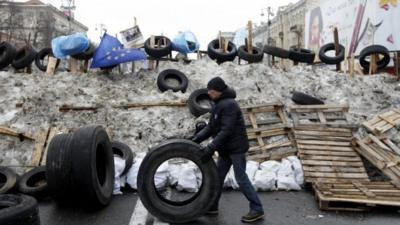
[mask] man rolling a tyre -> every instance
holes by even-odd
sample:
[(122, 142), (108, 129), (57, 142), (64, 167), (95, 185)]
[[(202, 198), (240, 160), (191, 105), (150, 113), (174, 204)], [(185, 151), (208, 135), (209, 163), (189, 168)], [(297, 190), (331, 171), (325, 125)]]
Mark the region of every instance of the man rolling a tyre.
[[(214, 140), (202, 149), (204, 154), (201, 161), (206, 162), (211, 159), (215, 151), (218, 151), (219, 157), (217, 164), (219, 178), (222, 186), (226, 176), (232, 165), (235, 174), (235, 178), (242, 192), (250, 203), (250, 210), (248, 214), (242, 217), (242, 222), (253, 222), (262, 219), (264, 215), (263, 207), (246, 173), (246, 153), (249, 149), (249, 145), (244, 121), (242, 112), (238, 104), (235, 100), (236, 96), (236, 92), (225, 84), (224, 79), (217, 77), (209, 81), (207, 86), (208, 94), (215, 104), (212, 110), (210, 119), (208, 125), (193, 137), (192, 142), (200, 143), (212, 136)], [(218, 207), (219, 197), (207, 214), (218, 214)]]

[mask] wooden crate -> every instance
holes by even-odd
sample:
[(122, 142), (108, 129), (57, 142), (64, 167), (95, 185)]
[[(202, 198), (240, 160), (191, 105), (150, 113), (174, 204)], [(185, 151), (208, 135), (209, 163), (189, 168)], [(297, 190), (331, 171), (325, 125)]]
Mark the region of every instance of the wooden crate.
[(249, 140), (250, 148), (248, 154), (248, 159), (261, 162), (272, 159), (279, 160), (285, 157), (296, 154), (297, 150), (294, 146), (293, 139), (290, 126), (289, 127), (288, 121), (283, 111), (283, 103), (278, 102), (242, 108), (243, 113), (247, 129), (247, 133)]
[(317, 183), (313, 185), (315, 192), (315, 196), (319, 204), (320, 210), (347, 211), (362, 211), (370, 209), (372, 207), (379, 205), (400, 207), (400, 189), (398, 188), (390, 182), (367, 182), (352, 181), (348, 182), (328, 183)]
[(379, 135), (383, 134), (393, 128), (398, 128), (400, 125), (400, 109), (395, 109), (388, 112), (381, 114), (377, 116), (371, 120), (363, 123), (363, 126), (369, 131), (377, 135)]
[(349, 107), (346, 105), (307, 105), (305, 106), (294, 106), (289, 108), (293, 122), (294, 127), (302, 125), (303, 126), (308, 126), (321, 125), (329, 127), (355, 127), (348, 123), (348, 111)]
[(357, 139), (353, 139), (353, 145), (355, 150), (369, 161), (381, 171), (391, 179), (393, 184), (400, 188), (400, 149), (395, 145), (391, 141), (391, 140), (384, 136), (380, 137), (375, 136), (372, 134), (368, 134), (367, 137), (361, 140)]
[(351, 144), (352, 138), (352, 131), (348, 128), (332, 128), (320, 126), (299, 126), (293, 129), (296, 144), (298, 151), (298, 155), (302, 163), (306, 183), (324, 182), (327, 183), (343, 182), (351, 180), (364, 181), (370, 181), (361, 158), (353, 148)]

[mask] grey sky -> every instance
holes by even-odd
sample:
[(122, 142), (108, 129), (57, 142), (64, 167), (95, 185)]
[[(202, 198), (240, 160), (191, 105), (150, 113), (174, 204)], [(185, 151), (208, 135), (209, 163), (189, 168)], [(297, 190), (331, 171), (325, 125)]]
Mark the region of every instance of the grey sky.
[[(261, 9), (271, 5), (276, 13), (278, 6), (296, 2), (296, 0), (282, 0), (278, 1), (266, 0), (170, 0), (75, 0), (77, 8), (74, 17), (89, 27), (89, 37), (97, 42), (99, 37), (99, 32), (95, 30), (96, 24), (102, 23), (106, 25), (109, 34), (114, 35), (120, 31), (133, 25), (133, 19), (136, 15), (140, 27), (143, 33), (145, 38), (153, 34), (157, 35), (162, 33), (172, 39), (179, 31), (186, 30), (190, 30), (194, 32), (201, 44), (201, 49), (205, 49), (208, 42), (215, 38), (219, 30), (226, 31), (234, 31), (239, 28), (245, 26), (249, 19), (258, 24), (262, 20), (266, 21), (266, 17), (260, 17)], [(44, 0), (44, 2), (52, 4), (58, 8), (61, 4), (61, 0)]]

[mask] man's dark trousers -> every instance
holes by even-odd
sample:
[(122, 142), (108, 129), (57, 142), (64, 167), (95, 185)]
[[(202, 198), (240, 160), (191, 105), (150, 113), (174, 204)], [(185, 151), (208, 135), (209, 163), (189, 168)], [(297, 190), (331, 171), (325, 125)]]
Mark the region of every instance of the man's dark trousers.
[[(263, 212), (263, 208), (261, 203), (254, 188), (251, 183), (246, 173), (246, 156), (243, 152), (238, 154), (231, 154), (228, 156), (222, 157), (220, 156), (217, 163), (218, 172), (221, 185), (221, 189), (222, 188), (226, 176), (229, 171), (231, 166), (233, 165), (234, 175), (235, 173), (235, 178), (239, 186), (242, 193), (243, 193), (250, 203), (250, 209), (255, 212)], [(221, 192), (217, 199), (216, 203), (213, 205), (212, 209), (218, 209), (218, 203), (222, 192)]]

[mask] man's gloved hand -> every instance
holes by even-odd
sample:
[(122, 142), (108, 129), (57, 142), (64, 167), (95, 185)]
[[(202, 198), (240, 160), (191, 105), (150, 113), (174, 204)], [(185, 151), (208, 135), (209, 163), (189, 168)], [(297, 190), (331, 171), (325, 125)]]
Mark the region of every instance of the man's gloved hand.
[(204, 163), (206, 163), (211, 160), (213, 155), (215, 151), (216, 150), (213, 150), (208, 146), (204, 147), (201, 150), (203, 154), (201, 158), (201, 162)]
[(190, 140), (198, 144), (202, 143), (201, 142), (197, 137), (196, 135), (194, 136), (192, 136)]

